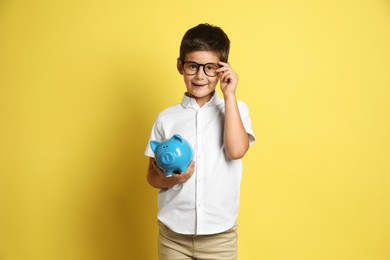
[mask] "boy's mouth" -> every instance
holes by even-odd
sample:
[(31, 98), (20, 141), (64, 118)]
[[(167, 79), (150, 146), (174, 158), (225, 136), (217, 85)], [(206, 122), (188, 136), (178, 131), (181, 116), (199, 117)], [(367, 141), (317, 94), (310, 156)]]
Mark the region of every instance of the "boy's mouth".
[(204, 87), (208, 84), (197, 84), (192, 82), (192, 85), (195, 87)]

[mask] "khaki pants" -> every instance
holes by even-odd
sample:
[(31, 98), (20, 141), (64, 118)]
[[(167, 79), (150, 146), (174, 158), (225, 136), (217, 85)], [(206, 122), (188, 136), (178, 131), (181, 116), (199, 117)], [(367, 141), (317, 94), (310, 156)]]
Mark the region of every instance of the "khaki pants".
[(237, 226), (236, 226), (222, 233), (210, 235), (184, 235), (175, 233), (165, 226), (163, 223), (159, 222), (159, 243), (158, 243), (159, 259), (162, 260), (237, 260)]

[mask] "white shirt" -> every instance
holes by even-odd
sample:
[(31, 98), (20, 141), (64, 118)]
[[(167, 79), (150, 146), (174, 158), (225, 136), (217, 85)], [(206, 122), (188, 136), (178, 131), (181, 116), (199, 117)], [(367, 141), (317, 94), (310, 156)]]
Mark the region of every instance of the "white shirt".
[[(234, 226), (238, 213), (242, 167), (241, 160), (230, 160), (226, 155), (223, 141), (224, 131), (224, 100), (218, 97), (216, 91), (211, 100), (200, 108), (194, 99), (184, 95), (181, 103), (170, 107), (160, 113), (155, 121), (149, 140), (163, 141), (170, 138), (175, 134), (179, 134), (189, 142), (194, 149), (195, 171), (193, 176), (184, 183), (176, 185), (169, 189), (161, 189), (158, 195), (158, 204), (159, 208), (158, 219), (174, 232), (184, 234), (196, 234), (200, 235), (221, 233)], [(252, 130), (248, 107), (243, 102), (238, 101), (238, 105), (244, 127), (249, 135), (250, 145), (256, 140)], [(145, 153), (146, 156), (155, 157), (148, 143)]]

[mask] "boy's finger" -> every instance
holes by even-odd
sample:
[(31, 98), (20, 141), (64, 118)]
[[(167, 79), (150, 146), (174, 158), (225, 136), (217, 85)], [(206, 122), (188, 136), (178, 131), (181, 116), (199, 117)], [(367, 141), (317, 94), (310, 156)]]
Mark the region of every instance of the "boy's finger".
[(194, 171), (195, 166), (195, 162), (193, 161), (192, 160), (190, 164), (187, 168), (186, 173), (191, 173), (191, 175)]

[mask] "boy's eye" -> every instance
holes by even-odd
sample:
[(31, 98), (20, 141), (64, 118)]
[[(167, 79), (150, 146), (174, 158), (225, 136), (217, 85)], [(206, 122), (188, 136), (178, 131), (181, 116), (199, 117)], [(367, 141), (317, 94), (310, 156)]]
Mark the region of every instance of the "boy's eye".
[(185, 66), (188, 70), (194, 70), (194, 71), (198, 69), (198, 65), (195, 63), (186, 63)]
[(218, 68), (219, 67), (215, 64), (207, 64), (206, 66), (206, 70), (211, 71), (217, 70)]

